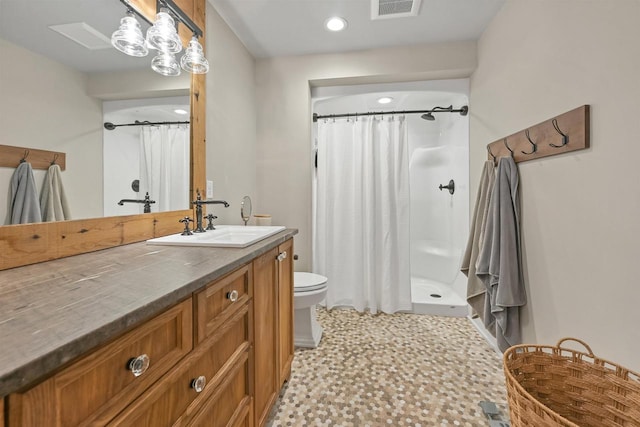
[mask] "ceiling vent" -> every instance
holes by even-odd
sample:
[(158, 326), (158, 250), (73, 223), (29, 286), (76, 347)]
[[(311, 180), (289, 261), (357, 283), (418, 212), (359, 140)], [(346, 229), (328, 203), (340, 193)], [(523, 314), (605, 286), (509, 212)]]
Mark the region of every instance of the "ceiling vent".
[(82, 21), (81, 23), (76, 23), (48, 26), (51, 30), (55, 31), (86, 48), (92, 50), (104, 49), (112, 47), (110, 38), (101, 33), (97, 30)]
[(371, 0), (371, 14), (373, 20), (417, 16), (419, 11), (421, 0)]

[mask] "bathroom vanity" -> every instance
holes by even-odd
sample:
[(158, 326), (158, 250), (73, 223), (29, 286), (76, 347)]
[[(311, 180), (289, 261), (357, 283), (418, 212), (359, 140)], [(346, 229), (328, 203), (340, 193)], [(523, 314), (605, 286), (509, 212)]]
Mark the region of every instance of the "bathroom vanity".
[(219, 248), (156, 246), (137, 243), (0, 272), (0, 335), (3, 339), (0, 348), (0, 413), (0, 427), (28, 426), (123, 425), (148, 426), (264, 426), (280, 389), (289, 376), (293, 357), (293, 237), (298, 230), (287, 229), (245, 248)]

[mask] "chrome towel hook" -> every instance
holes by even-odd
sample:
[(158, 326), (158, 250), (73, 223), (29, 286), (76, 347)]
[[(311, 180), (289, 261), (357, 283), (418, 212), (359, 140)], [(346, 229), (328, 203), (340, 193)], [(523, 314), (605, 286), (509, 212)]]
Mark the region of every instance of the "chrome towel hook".
[(562, 144), (560, 145), (556, 145), (552, 143), (548, 144), (552, 147), (556, 148), (560, 148), (568, 144), (568, 136), (561, 131), (558, 125), (557, 121), (558, 120), (554, 118), (552, 121), (553, 126), (556, 131), (562, 136)]
[(504, 144), (507, 149), (510, 153), (510, 157), (513, 158), (514, 158), (514, 151), (508, 146), (507, 142), (507, 138), (504, 138), (503, 141)]
[(488, 153), (492, 158), (493, 159), (493, 163), (495, 164), (497, 159), (496, 158), (496, 157), (491, 151), (490, 145), (487, 145), (487, 149)]
[(534, 154), (537, 150), (537, 144), (533, 142), (531, 138), (529, 133), (529, 129), (525, 129), (525, 134), (528, 140), (531, 144), (532, 146), (532, 150), (529, 152), (521, 151), (522, 154), (529, 155)]

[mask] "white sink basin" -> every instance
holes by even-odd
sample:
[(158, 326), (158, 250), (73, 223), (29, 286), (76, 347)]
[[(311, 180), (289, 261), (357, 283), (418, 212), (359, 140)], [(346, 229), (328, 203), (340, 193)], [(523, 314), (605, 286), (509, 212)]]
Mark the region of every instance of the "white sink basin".
[(151, 239), (146, 241), (147, 244), (158, 245), (192, 246), (215, 247), (224, 247), (243, 248), (279, 232), (286, 228), (283, 226), (250, 226), (218, 225), (215, 230), (211, 230), (204, 233), (194, 233), (193, 235), (185, 236), (177, 234)]

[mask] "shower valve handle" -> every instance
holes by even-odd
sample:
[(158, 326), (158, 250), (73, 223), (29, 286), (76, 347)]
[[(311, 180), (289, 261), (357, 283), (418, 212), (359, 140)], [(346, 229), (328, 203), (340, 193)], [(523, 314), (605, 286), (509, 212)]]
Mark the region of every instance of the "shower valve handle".
[(455, 189), (455, 185), (454, 180), (450, 180), (448, 184), (449, 185), (444, 185), (440, 184), (439, 187), (439, 188), (442, 192), (443, 189), (448, 189), (450, 194), (454, 194)]

